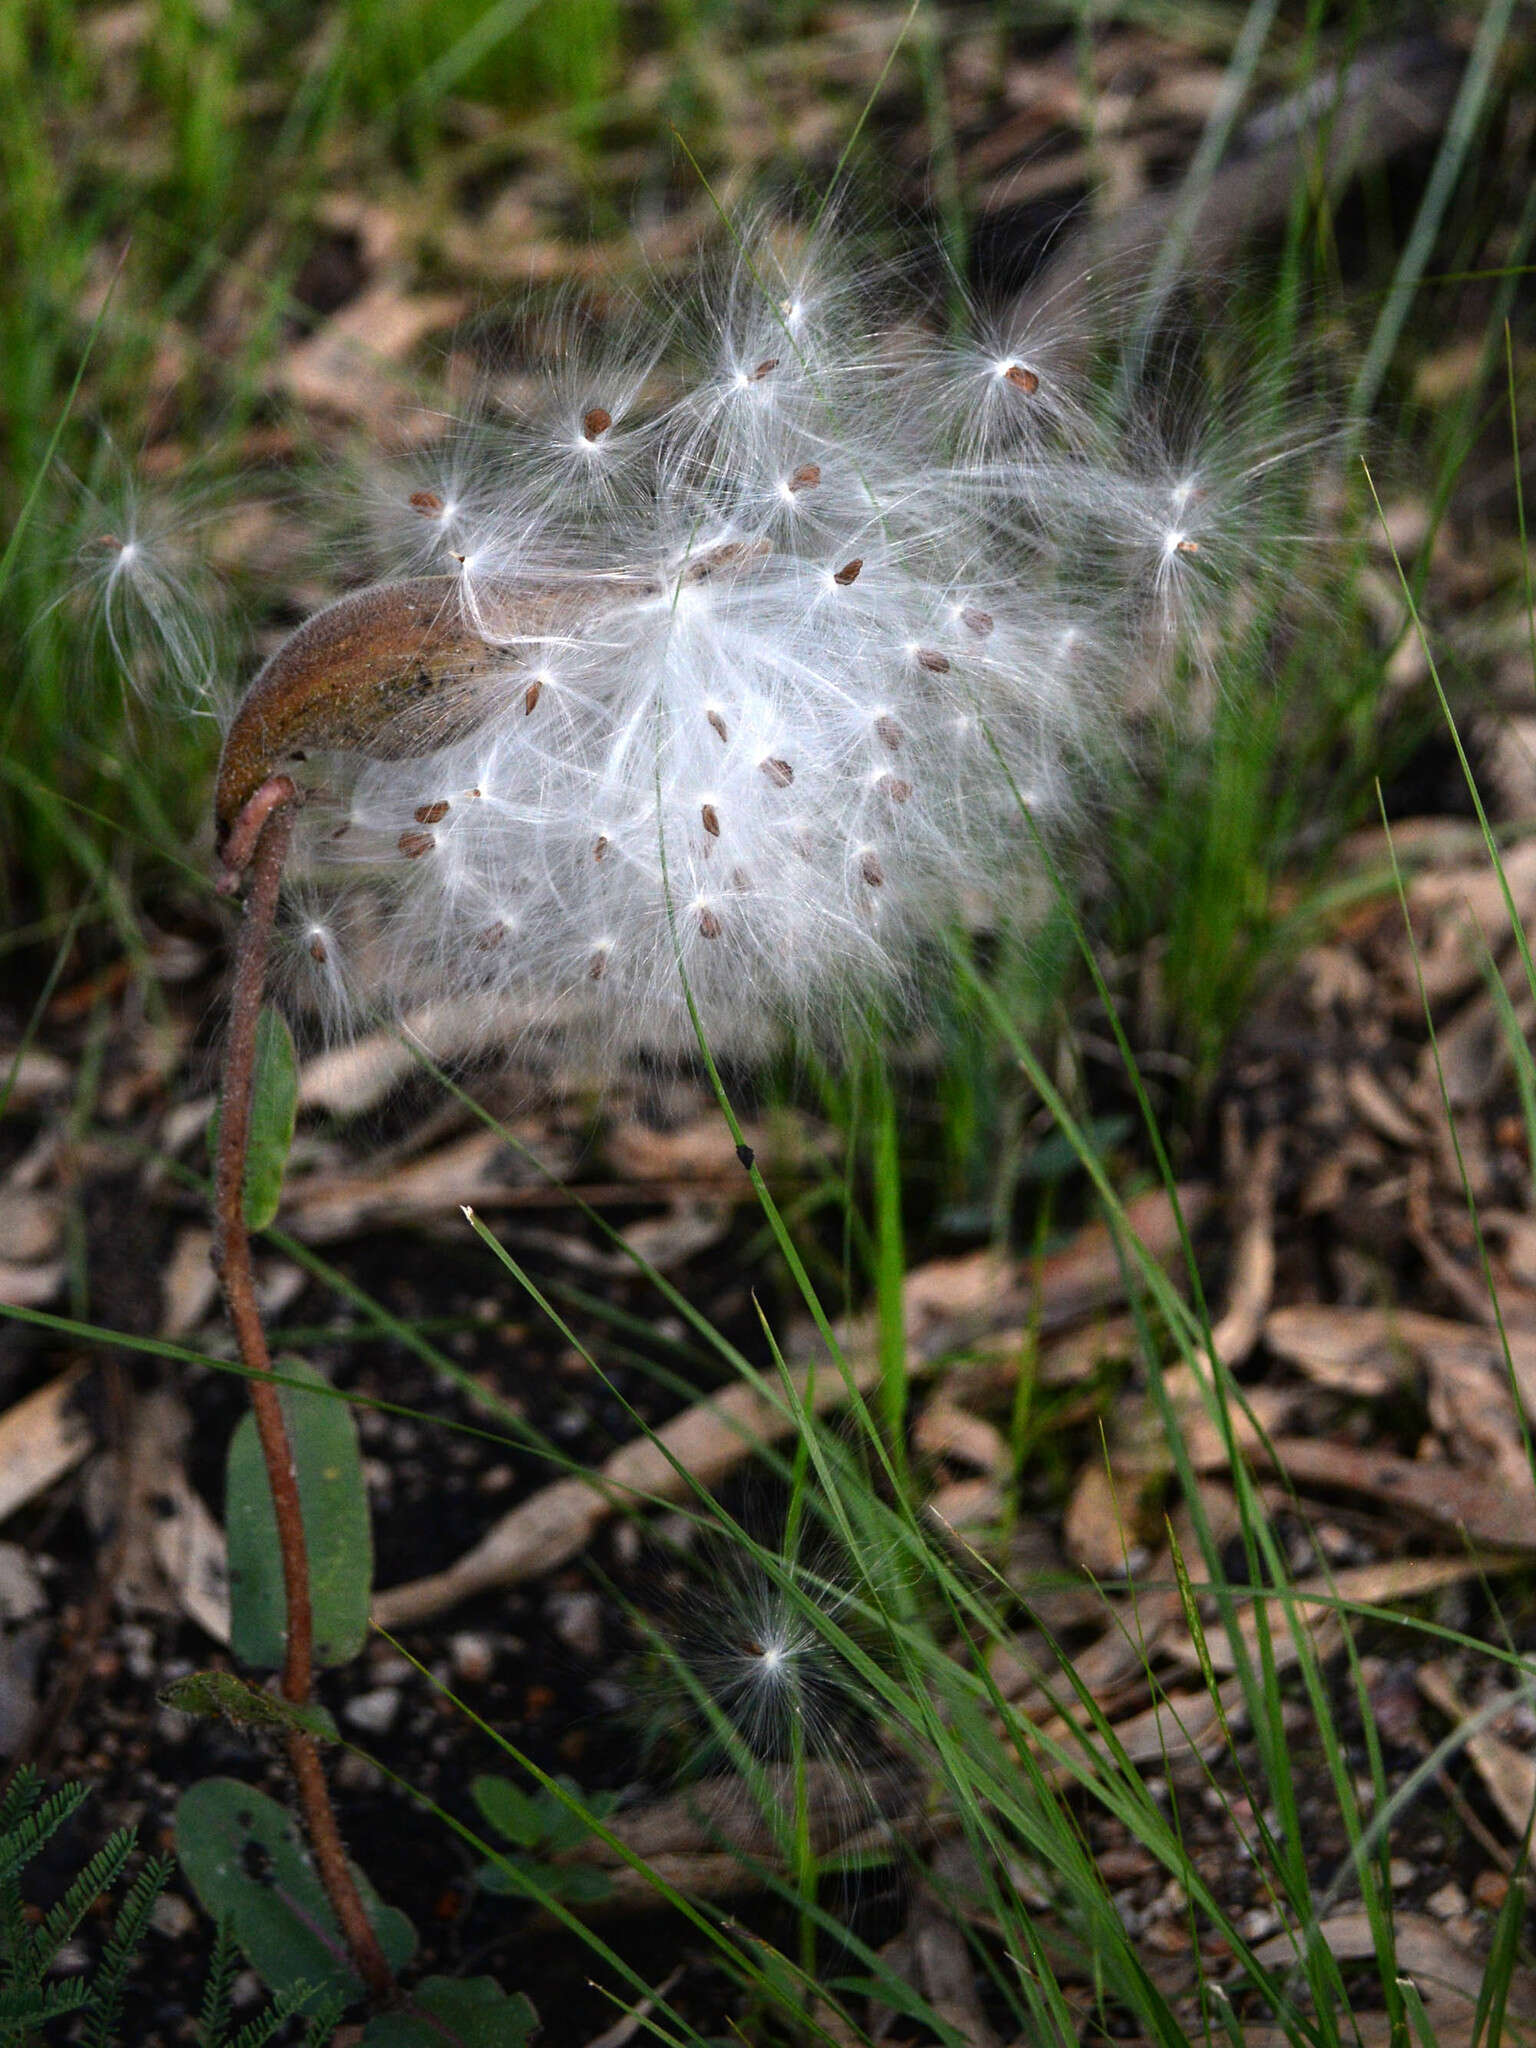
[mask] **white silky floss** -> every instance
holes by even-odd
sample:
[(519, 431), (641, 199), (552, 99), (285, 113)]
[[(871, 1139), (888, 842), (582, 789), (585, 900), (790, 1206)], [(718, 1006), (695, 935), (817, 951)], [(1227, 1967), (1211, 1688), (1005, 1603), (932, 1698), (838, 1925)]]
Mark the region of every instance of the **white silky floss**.
[(494, 652), (469, 706), (427, 741), (312, 764), (294, 852), (289, 954), (341, 1029), (386, 1007), (483, 994), (515, 1030), (588, 1028), (618, 1048), (687, 1048), (695, 1039), (684, 987), (712, 1044), (761, 1046), (787, 1025), (826, 1038), (876, 992), (911, 997), (924, 948), (980, 899), (1006, 916), (1035, 870), (1032, 831), (1069, 815), (1127, 724), (1191, 658), (1209, 662), (1211, 601), (1227, 582), (1253, 574), (1259, 491), (1275, 452), (1203, 464), (1161, 441), (1146, 381), (1092, 375), (1081, 339), (1033, 326), (960, 342), (881, 322), (849, 252), (823, 233), (793, 252), (764, 232), (690, 314), (635, 308), (594, 353), (567, 318), (525, 404), (468, 422), (388, 490), (384, 577), (433, 575)]

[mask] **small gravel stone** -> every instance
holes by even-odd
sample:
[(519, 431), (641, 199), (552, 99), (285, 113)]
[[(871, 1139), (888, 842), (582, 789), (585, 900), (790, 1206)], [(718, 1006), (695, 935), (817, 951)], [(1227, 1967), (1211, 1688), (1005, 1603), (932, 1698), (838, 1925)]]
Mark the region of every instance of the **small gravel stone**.
[(45, 1609), (47, 1600), (36, 1565), (29, 1555), (17, 1543), (0, 1543), (0, 1620), (7, 1622), (20, 1621)]
[(195, 1909), (184, 1897), (173, 1891), (166, 1891), (157, 1898), (151, 1910), (150, 1924), (158, 1932), (172, 1940), (180, 1940), (187, 1936), (197, 1924), (198, 1917)]
[(1238, 1922), (1239, 1932), (1247, 1942), (1254, 1942), (1265, 1939), (1279, 1929), (1281, 1923), (1278, 1914), (1268, 1907), (1255, 1907), (1246, 1912)]
[(453, 1675), (459, 1681), (469, 1683), (483, 1683), (490, 1675), (495, 1663), (495, 1650), (489, 1636), (477, 1631), (460, 1631), (450, 1637), (449, 1648)]
[(351, 1725), (368, 1734), (381, 1735), (387, 1732), (394, 1723), (401, 1704), (401, 1692), (393, 1686), (381, 1686), (362, 1693), (347, 1701), (342, 1711), (344, 1719)]
[(1466, 1894), (1458, 1883), (1453, 1880), (1441, 1886), (1426, 1899), (1427, 1910), (1437, 1918), (1448, 1920), (1467, 1913), (1469, 1904)]
[(602, 1653), (602, 1610), (600, 1597), (592, 1590), (551, 1592), (544, 1606), (551, 1628), (559, 1640), (575, 1655), (587, 1661), (596, 1661)]

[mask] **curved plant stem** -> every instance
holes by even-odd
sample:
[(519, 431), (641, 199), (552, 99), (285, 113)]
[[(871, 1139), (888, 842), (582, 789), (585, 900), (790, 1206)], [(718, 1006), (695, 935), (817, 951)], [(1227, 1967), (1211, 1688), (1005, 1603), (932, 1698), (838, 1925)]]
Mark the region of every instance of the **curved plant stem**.
[[(243, 1364), (254, 1373), (270, 1374), (271, 1362), (256, 1297), (254, 1273), (244, 1210), (244, 1179), (255, 1073), (257, 1033), (279, 887), (292, 832), (297, 793), (286, 777), (273, 777), (251, 797), (225, 848), (226, 881), (233, 885), (244, 868), (250, 880), (237, 947), (229, 1030), (226, 1044), (215, 1181), (215, 1262)], [(295, 1462), (278, 1390), (269, 1379), (253, 1378), (247, 1382), (277, 1522), (287, 1619), (281, 1692), (294, 1705), (308, 1704), (313, 1674), (313, 1623), (307, 1553)], [(356, 1969), (375, 2001), (390, 1995), (395, 1981), (351, 1874), (314, 1737), (295, 1727), (286, 1736), (288, 1758), (316, 1868)]]

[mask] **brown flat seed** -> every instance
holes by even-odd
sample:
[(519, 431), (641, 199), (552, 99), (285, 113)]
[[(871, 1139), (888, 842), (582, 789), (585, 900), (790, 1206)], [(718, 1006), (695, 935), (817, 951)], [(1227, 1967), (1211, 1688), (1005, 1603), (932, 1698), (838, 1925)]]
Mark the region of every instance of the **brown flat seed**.
[(409, 505), (415, 510), (425, 516), (435, 516), (441, 513), (444, 508), (442, 497), (430, 490), (423, 489), (410, 494)]
[(884, 745), (891, 751), (899, 751), (903, 742), (903, 736), (900, 726), (894, 718), (887, 714), (881, 714), (875, 721), (875, 732)]
[(329, 955), (327, 946), (322, 936), (317, 934), (311, 938), (308, 948), (310, 958), (318, 965), (323, 965), (327, 963)]
[(413, 813), (416, 822), (425, 825), (437, 824), (447, 815), (450, 809), (450, 803), (446, 800), (440, 800), (418, 806)]
[(843, 587), (849, 586), (856, 581), (863, 567), (863, 558), (853, 558), (833, 574), (834, 583)]
[(352, 828), (350, 820), (344, 820), (329, 836), (333, 843), (346, 837)]
[(912, 794), (912, 786), (910, 782), (894, 776), (886, 775), (881, 778), (880, 785), (885, 795), (894, 803), (901, 804), (908, 802)]
[(538, 703), (543, 689), (542, 679), (537, 678), (528, 685), (525, 692), (524, 703), (525, 716), (531, 715)]
[(788, 786), (794, 780), (794, 771), (790, 763), (779, 757), (767, 757), (760, 764), (763, 772), (774, 786), (782, 788)]
[(489, 952), (498, 949), (506, 939), (507, 927), (503, 921), (497, 920), (476, 934), (473, 943), (476, 949), (481, 952)]
[(788, 481), (788, 488), (791, 493), (796, 493), (813, 488), (821, 482), (821, 467), (813, 462), (799, 466), (793, 473)]
[(418, 858), (430, 851), (435, 845), (435, 837), (429, 832), (407, 830), (400, 835), (397, 844), (401, 853), (410, 859)]
[(969, 631), (978, 637), (985, 637), (993, 631), (994, 620), (991, 614), (979, 608), (968, 608), (962, 612), (962, 621)]
[(595, 441), (610, 429), (613, 423), (610, 412), (601, 406), (594, 406), (584, 414), (582, 422), (583, 435), (589, 441)]
[(768, 375), (778, 367), (780, 359), (776, 358), (768, 358), (760, 362), (752, 373), (752, 381), (760, 381)]
[(732, 869), (731, 878), (731, 885), (737, 892), (746, 892), (751, 886), (750, 877), (745, 869), (739, 867)]
[(860, 869), (862, 879), (867, 886), (877, 888), (883, 886), (884, 878), (883, 868), (876, 854), (871, 850), (864, 853), (861, 858)]
[(607, 835), (600, 835), (595, 842), (593, 854), (594, 861), (600, 863), (603, 859), (610, 843)]
[(1199, 554), (1199, 543), (1193, 540), (1185, 538), (1180, 540), (1176, 544), (1176, 550), (1181, 553), (1191, 555)]
[(728, 742), (728, 730), (725, 720), (718, 710), (711, 709), (706, 712), (707, 721), (717, 734), (722, 742)]
[(701, 807), (701, 816), (705, 831), (712, 837), (719, 837), (721, 829), (718, 813), (714, 805), (706, 802)]
[(951, 664), (949, 658), (939, 651), (932, 649), (919, 649), (916, 657), (919, 665), (926, 670), (938, 674), (950, 672)]
[(587, 971), (588, 978), (594, 982), (603, 979), (607, 971), (608, 955), (606, 948), (598, 948), (591, 956)]
[(1011, 363), (1004, 373), (1006, 381), (1027, 395), (1032, 395), (1038, 391), (1040, 380), (1038, 374), (1025, 366), (1017, 363)]
[(722, 926), (720, 918), (711, 908), (700, 908), (698, 919), (699, 929), (703, 937), (716, 940), (721, 934)]

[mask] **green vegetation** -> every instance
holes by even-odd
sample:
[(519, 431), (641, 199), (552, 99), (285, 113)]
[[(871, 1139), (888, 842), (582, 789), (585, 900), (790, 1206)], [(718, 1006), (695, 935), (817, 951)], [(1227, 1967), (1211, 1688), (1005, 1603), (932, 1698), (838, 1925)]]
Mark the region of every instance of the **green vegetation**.
[[(815, 1787), (898, 1769), (953, 1853), (944, 1907), (1003, 2039), (1294, 2044), (1528, 2042), (1527, 1826), (1476, 1998), (1428, 2000), (1400, 1954), (1389, 1867), (1396, 1801), (1378, 1743), (1345, 1732), (1374, 1716), (1349, 1628), (1332, 1665), (1317, 1649), (1318, 1614), (1390, 1627), (1419, 1654), (1459, 1645), (1529, 1696), (1530, 1663), (1513, 1648), (1335, 1591), (1306, 1590), (1246, 1450), (1264, 1430), (1218, 1350), (1187, 1231), (1178, 1283), (1139, 1240), (1126, 1207), (1148, 1185), (1175, 1193), (1220, 1058), (1247, 1009), (1342, 899), (1332, 855), (1430, 741), (1454, 744), (1495, 870), (1502, 861), (1458, 733), (1455, 677), (1404, 698), (1386, 684), (1385, 616), (1414, 644), (1435, 534), (1472, 452), (1513, 427), (1516, 480), (1530, 407), (1529, 336), (1510, 332), (1536, 211), (1497, 171), (1508, 95), (1530, 108), (1530, 49), (1514, 38), (1469, 81), (1408, 222), (1383, 178), (1367, 182), (1348, 276), (1330, 207), (1297, 203), (1281, 245), (1227, 309), (1275, 409), (1303, 376), (1351, 439), (1334, 503), (1290, 506), (1263, 586), (1223, 621), (1222, 690), (1177, 737), (1150, 721), (1145, 752), (1097, 796), (1086, 887), (1047, 874), (1027, 944), (955, 944), (939, 1068), (908, 1128), (912, 1074), (896, 1049), (828, 1077), (805, 1055), (781, 1092), (814, 1093), (844, 1150), (796, 1211), (751, 1167), (765, 1262), (822, 1335), (814, 1372), (847, 1381), (843, 1420), (828, 1422), (764, 1316), (767, 1371), (591, 1211), (684, 1329), (672, 1370), (749, 1383), (793, 1427), (759, 1455), (784, 1513), (770, 1541), (685, 1474), (684, 1521), (738, 1559), (782, 1631), (700, 1664), (642, 1612), (631, 1617), (694, 1734), (751, 1789), (763, 1827), (745, 1856), (779, 1912), (772, 1941), (676, 1886), (627, 1844), (607, 1795), (586, 1796), (453, 1702), (503, 1753), (507, 1777), (476, 1781), (484, 1838), (464, 1815), (430, 1810), (409, 1823), (453, 1831), (491, 1879), (588, 1944), (593, 1974), (662, 2041), (713, 2044), (582, 1908), (631, 1876), (732, 1989), (744, 2039), (867, 2042), (871, 1999), (947, 2048), (972, 2038), (838, 1907), (850, 1865), (916, 1864), (915, 1839), (870, 1813), (829, 1846), (812, 1829)], [(0, 716), (0, 885), (16, 950), (54, 961), (33, 1025), (68, 953), (144, 955), (144, 913), (209, 903), (198, 855), (217, 724), (126, 688), (112, 646), (110, 535), (177, 507), (189, 580), (215, 542), (206, 644), (173, 653), (229, 677), (249, 671), (254, 629), (308, 608), (324, 570), (282, 524), (283, 495), (350, 455), (283, 397), (280, 366), (325, 311), (325, 261), (347, 260), (326, 201), (365, 190), (415, 254), (415, 286), (489, 290), (461, 261), (473, 191), (522, 149), (556, 176), (576, 233), (623, 222), (614, 155), (638, 147), (653, 193), (685, 181), (664, 122), (710, 170), (729, 160), (732, 102), (718, 76), (756, 32), (813, 76), (818, 9), (668, 4), (643, 15), (609, 0), (342, 0), (327, 9), (160, 0), (134, 10), (32, 0), (0, 15), (0, 422), (0, 654), (11, 682)], [(1135, 1360), (1165, 1429), (1168, 1577), (1137, 1591), (1181, 1603), (1213, 1729), (1197, 1796), (1130, 1754), (1064, 1649), (1037, 1685), (1093, 1733), (1027, 1716), (997, 1676), (1038, 1593), (926, 1519), (902, 1434), (909, 1384), (902, 1293), (920, 1217), (966, 1218), (1000, 1240), (1026, 1214), (1043, 1252), (1061, 1216), (1099, 1209), (1131, 1279)], [(79, 1802), (19, 1779), (0, 1815), (0, 2040), (80, 2008), (106, 2044), (124, 1970), (166, 1871), (150, 1864), (127, 1891), (92, 1989), (46, 1978), (55, 1955), (132, 1848), (115, 1835), (38, 1925), (22, 1919), (20, 1871)], [(1280, 86), (1322, 76), (1392, 9), (1313, 5), (1114, 10), (1228, 58)], [(356, 1990), (263, 1892), (264, 1933), (199, 1865), (190, 1878), (220, 1918), (203, 2041), (233, 2040), (227, 2002), (237, 1937), (279, 1997), (266, 2028)], [(1088, 1815), (1110, 1815), (1179, 1892), (1199, 2026), (1150, 1969), (1091, 1851)], [(873, 16), (899, 53), (882, 90), (924, 108), (951, 242), (968, 216), (944, 105), (946, 9)], [(1279, 1932), (1246, 1933), (1189, 1845), (1200, 1799), (1242, 1836)], [(605, 1367), (648, 1356), (614, 1311), (611, 1355), (582, 1343), (550, 1293), (476, 1220), (496, 1284), (525, 1290), (626, 1411), (635, 1436), (654, 1434)], [(527, 2013), (494, 1985), (431, 1983), (421, 2005), (448, 2039), (517, 2039)], [(1173, 1377), (1229, 1454), (1236, 1526), (1211, 1525)], [(1316, 1760), (1348, 1848), (1324, 1892), (1310, 1861), (1298, 1759)], [(1018, 1470), (1049, 1455), (1053, 1412), (1030, 1356), (1018, 1371), (1011, 1449)], [(831, 102), (857, 191), (879, 155), (883, 98), (859, 130), (863, 80)], [(1536, 1148), (1536, 1077), (1517, 1013), (1536, 985), (1527, 953), (1523, 988), (1497, 987), (1530, 1144)], [(988, 14), (994, 44), (1055, 25), (1091, 38), (1106, 10), (1085, 5)], [(861, 1383), (833, 1321), (850, 1300), (873, 1307), (875, 1375)], [(1375, 491), (1412, 497), (1416, 531), (1400, 586)], [(1522, 501), (1517, 528), (1488, 535), (1496, 589), (1530, 574)], [(29, 1316), (65, 1337), (223, 1365), (76, 1320)], [(262, 1809), (304, 1912), (323, 1914), (279, 1808)], [(661, 67), (641, 139), (624, 81), (642, 57)], [(365, 1331), (403, 1334), (381, 1303), (335, 1284)], [(255, 1833), (226, 1780), (203, 1781), (222, 1827)], [(242, 501), (280, 507), (247, 554), (231, 517)], [(466, 1382), (426, 1322), (403, 1332), (416, 1355)], [(1341, 1901), (1357, 1907), (1365, 1935), (1348, 1958), (1328, 1938)], [(1110, 1103), (1086, 1078), (1089, 1040), (1114, 1057)], [(486, 1429), (525, 1451), (533, 1434), (487, 1404)], [(292, 1115), (270, 1137), (271, 1224)], [(742, 1142), (731, 1090), (702, 1049), (733, 1142)], [(1510, 11), (1493, 0), (1467, 22), (1495, 43)], [(1431, 374), (1429, 340), (1456, 337), (1455, 375)], [(364, 1626), (355, 1611), (332, 1623), (348, 1657)], [(354, 1560), (368, 1545), (353, 1513), (337, 1543)], [(273, 1544), (251, 1503), (245, 1555)], [(1144, 1662), (1143, 1680), (1169, 1713), (1166, 1675)], [(375, 2020), (366, 2042), (419, 2038)], [(255, 1617), (269, 1664), (278, 1621)], [(603, 1875), (572, 1857), (595, 1839)], [(1392, 873), (1347, 884), (1390, 893)]]

